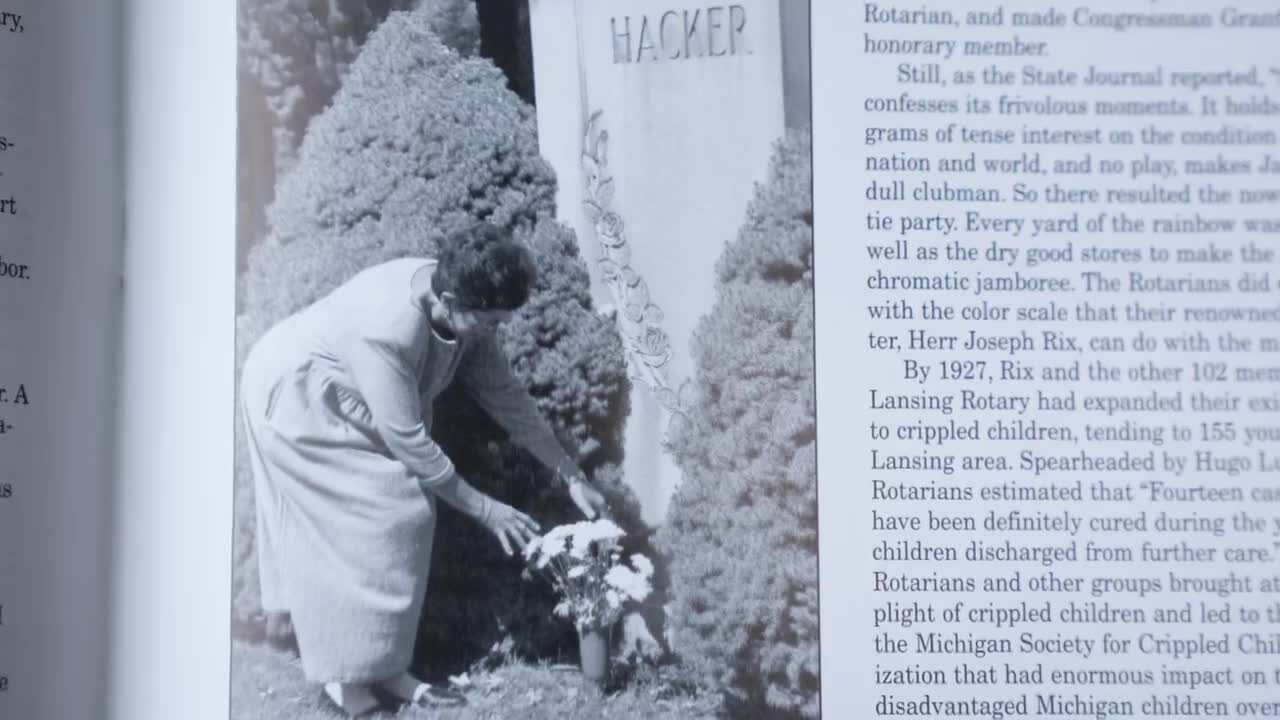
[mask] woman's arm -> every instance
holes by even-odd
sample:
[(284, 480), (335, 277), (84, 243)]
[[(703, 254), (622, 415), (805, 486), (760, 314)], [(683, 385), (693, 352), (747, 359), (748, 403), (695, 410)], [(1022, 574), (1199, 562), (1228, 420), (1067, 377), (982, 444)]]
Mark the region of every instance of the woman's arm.
[(540, 528), (532, 518), (478, 491), (458, 475), (451, 461), (430, 436), (422, 415), (417, 379), (411, 365), (393, 343), (360, 338), (352, 343), (348, 353), (348, 366), (372, 416), (374, 425), (393, 454), (408, 466), (424, 489), (484, 525), (495, 535), (508, 555), (526, 546)]
[(393, 456), (405, 464), (419, 479), (424, 486), (431, 487), (445, 482), (455, 474), (452, 462), (430, 435), (423, 420), (416, 375), (402, 352), (390, 342), (366, 338), (358, 338), (347, 344), (344, 359), (355, 384), (372, 417), (372, 423)]
[(485, 335), (474, 340), (464, 364), (460, 368), (460, 381), (477, 403), (507, 431), (513, 441), (530, 451), (543, 465), (563, 476), (569, 477), (579, 474), (576, 463), (567, 455), (547, 420), (538, 409), (535, 402), (526, 389), (512, 374), (509, 361), (499, 347), (494, 335)]
[(440, 499), (481, 523), (496, 535), (506, 554), (512, 555), (515, 548), (524, 548), (535, 538), (540, 529), (536, 521), (523, 513), (478, 491), (455, 472), (445, 481), (429, 489)]
[(506, 429), (512, 440), (526, 448), (545, 466), (567, 481), (570, 497), (586, 518), (594, 518), (598, 514), (608, 515), (607, 501), (587, 479), (574, 460), (567, 455), (549, 424), (524, 386), (516, 380), (511, 371), (509, 362), (498, 346), (494, 336), (489, 335), (475, 341), (460, 378), (470, 393), (487, 413)]
[(455, 471), (449, 478), (430, 489), (437, 497), (462, 513), (485, 525), (491, 514), (491, 510), (494, 500), (478, 490), (468, 483)]

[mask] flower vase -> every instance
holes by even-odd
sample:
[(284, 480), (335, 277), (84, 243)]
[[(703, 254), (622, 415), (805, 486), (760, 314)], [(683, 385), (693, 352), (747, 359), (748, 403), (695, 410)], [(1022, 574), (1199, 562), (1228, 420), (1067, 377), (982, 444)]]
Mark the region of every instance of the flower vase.
[(579, 642), (581, 669), (584, 677), (591, 682), (602, 685), (607, 681), (609, 673), (609, 632), (605, 629), (579, 629)]

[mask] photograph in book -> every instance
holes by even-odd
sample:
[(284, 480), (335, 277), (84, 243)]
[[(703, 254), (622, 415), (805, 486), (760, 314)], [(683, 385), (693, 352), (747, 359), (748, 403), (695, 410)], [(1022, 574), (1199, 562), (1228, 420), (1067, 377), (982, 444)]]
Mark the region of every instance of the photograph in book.
[(752, 0), (724, 4), (577, 0), (239, 0), (237, 402), (231, 716), (237, 720), (350, 716), (468, 718), (820, 718), (809, 19), (808, 2)]

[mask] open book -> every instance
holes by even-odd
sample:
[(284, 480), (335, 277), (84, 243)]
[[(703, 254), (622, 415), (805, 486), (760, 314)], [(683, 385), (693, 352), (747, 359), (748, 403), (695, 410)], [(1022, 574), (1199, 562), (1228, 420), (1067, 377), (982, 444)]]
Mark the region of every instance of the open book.
[(1280, 482), (1280, 246), (1280, 10), (1264, 2), (916, 3), (774, 0), (679, 4), (666, 0), (242, 0), (238, 3), (0, 1), (0, 650), (0, 718), (538, 718), (1269, 717), (1280, 713)]

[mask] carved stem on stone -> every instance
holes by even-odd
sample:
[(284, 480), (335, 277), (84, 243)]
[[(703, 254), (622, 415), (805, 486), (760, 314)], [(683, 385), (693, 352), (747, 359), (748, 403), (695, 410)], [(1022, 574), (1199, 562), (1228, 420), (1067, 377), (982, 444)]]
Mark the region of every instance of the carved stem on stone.
[(596, 110), (589, 117), (583, 142), (582, 165), (585, 181), (585, 207), (601, 248), (600, 266), (602, 278), (613, 299), (620, 333), (624, 341), (630, 377), (649, 387), (663, 407), (677, 415), (684, 415), (689, 385), (688, 380), (678, 388), (671, 385), (668, 366), (673, 352), (669, 336), (662, 327), (664, 312), (652, 301), (646, 281), (630, 264), (632, 248), (628, 240), (624, 220), (613, 207), (615, 184), (608, 167), (608, 131), (601, 127), (602, 111)]

